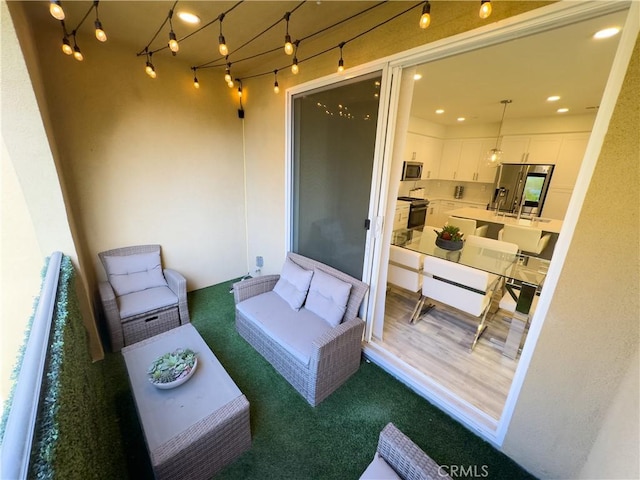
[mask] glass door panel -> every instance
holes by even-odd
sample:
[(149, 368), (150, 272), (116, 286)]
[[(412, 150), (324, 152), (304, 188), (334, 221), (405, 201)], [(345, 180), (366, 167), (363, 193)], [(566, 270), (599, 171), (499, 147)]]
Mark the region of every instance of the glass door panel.
[(323, 88), (293, 96), (293, 150), (292, 245), (293, 251), (330, 265), (357, 278), (362, 278), (367, 230), (376, 137), (381, 73), (377, 72)]

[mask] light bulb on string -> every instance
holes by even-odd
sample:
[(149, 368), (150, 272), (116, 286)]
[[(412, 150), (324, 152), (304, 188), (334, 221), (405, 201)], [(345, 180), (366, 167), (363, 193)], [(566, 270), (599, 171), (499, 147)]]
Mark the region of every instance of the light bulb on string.
[(79, 61), (83, 61), (84, 58), (78, 45), (76, 41), (75, 30), (73, 34), (74, 40), (73, 55), (76, 60)]
[(56, 19), (59, 20), (64, 20), (65, 18), (65, 14), (59, 0), (51, 0), (49, 7), (50, 14)]
[(176, 54), (179, 50), (179, 45), (175, 34), (173, 30), (171, 30), (169, 34), (169, 40), (168, 45), (172, 53)]
[(286, 12), (284, 16), (284, 18), (286, 21), (286, 31), (285, 38), (284, 51), (286, 55), (292, 55), (294, 51), (294, 47), (291, 41), (291, 38), (288, 31), (290, 12)]
[(345, 44), (345, 42), (343, 42), (339, 44), (340, 52), (340, 59), (339, 59), (337, 72), (341, 74), (344, 70), (344, 63), (342, 51)]
[(199, 82), (197, 76), (196, 69), (197, 71), (196, 67), (193, 67), (192, 69), (194, 73), (194, 80), (193, 78), (194, 87), (197, 89), (201, 88), (200, 87)]
[(483, 19), (487, 18), (491, 15), (492, 11), (492, 7), (491, 2), (490, 0), (481, 0), (481, 4), (479, 12), (479, 17)]
[(274, 93), (278, 94), (280, 91), (280, 90), (277, 78), (277, 75), (278, 69), (274, 70), (274, 80), (275, 78), (274, 85), (274, 89), (273, 87)]
[(232, 83), (232, 78), (230, 70), (231, 66), (231, 63), (227, 63), (227, 66), (225, 70), (225, 74), (224, 79), (227, 84), (229, 84), (231, 81)]
[(229, 52), (228, 47), (227, 47), (225, 38), (222, 32), (222, 22), (224, 18), (224, 13), (222, 13), (219, 17), (220, 26), (219, 43), (219, 53), (223, 56), (227, 56)]
[(68, 55), (72, 55), (73, 54), (73, 50), (67, 37), (65, 36), (62, 41), (62, 47), (61, 47), (64, 54)]
[(107, 40), (107, 36), (103, 29), (101, 22), (97, 19), (96, 18), (95, 25), (95, 33), (96, 39), (100, 41), (101, 42), (106, 42)]
[(429, 1), (425, 1), (425, 3), (422, 10), (422, 14), (419, 22), (420, 28), (425, 29), (429, 27), (431, 20), (430, 14), (431, 6)]
[(296, 56), (295, 58), (294, 56), (292, 66), (291, 65), (291, 70), (293, 74), (298, 74), (299, 72), (298, 60)]
[(99, 0), (95, 0), (93, 4), (95, 11), (96, 16), (94, 24), (95, 30), (95, 35), (97, 40), (101, 42), (107, 42), (107, 36), (105, 32), (99, 19), (98, 10)]

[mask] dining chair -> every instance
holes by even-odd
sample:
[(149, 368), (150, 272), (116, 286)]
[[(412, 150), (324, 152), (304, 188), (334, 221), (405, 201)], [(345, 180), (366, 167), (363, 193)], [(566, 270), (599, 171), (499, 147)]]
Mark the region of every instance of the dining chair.
[(445, 304), (479, 319), (470, 348), (473, 350), (479, 338), (486, 328), (486, 319), (491, 303), (492, 297), (501, 276), (437, 257), (427, 256), (424, 259), (424, 275), (421, 300), (417, 310), (417, 315), (412, 318), (412, 323), (416, 322), (426, 300), (431, 299)]
[(498, 232), (498, 239), (503, 241), (517, 244), (520, 251), (531, 254), (540, 255), (544, 250), (548, 244), (552, 235), (548, 233), (543, 235), (543, 231), (539, 228), (516, 225), (506, 225)]
[(460, 231), (464, 234), (464, 238), (467, 238), (472, 235), (483, 237), (486, 237), (488, 225), (484, 225), (478, 226), (476, 220), (453, 216), (449, 216), (446, 224), (458, 227)]

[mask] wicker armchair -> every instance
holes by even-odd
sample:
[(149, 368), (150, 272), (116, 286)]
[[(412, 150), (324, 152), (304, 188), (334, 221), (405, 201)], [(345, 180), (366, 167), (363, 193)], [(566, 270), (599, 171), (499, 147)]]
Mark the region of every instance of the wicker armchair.
[(450, 480), (447, 469), (440, 466), (392, 423), (388, 423), (380, 434), (377, 448), (376, 457), (360, 478), (365, 479), (393, 478), (393, 472), (389, 475), (385, 475), (375, 463), (380, 457), (386, 465), (390, 466), (398, 477), (403, 480)]
[(176, 327), (190, 322), (187, 302), (186, 279), (173, 269), (162, 269), (160, 245), (140, 245), (109, 250), (98, 254), (107, 275), (107, 281), (99, 281), (99, 292), (113, 351), (119, 351), (123, 346), (132, 344)]

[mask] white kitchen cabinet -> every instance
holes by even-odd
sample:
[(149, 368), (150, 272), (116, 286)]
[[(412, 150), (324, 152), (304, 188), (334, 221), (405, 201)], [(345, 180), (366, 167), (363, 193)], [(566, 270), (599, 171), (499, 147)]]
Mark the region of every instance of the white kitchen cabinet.
[(462, 148), (462, 140), (446, 140), (444, 143), (443, 148), (439, 171), (438, 178), (445, 180), (455, 180), (456, 175), (458, 168), (460, 155)]
[(502, 163), (509, 163), (554, 164), (559, 154), (563, 136), (562, 134), (550, 134), (546, 135), (514, 136), (504, 136), (500, 144), (500, 148), (503, 152)]
[(590, 133), (576, 133), (572, 134), (567, 134), (563, 135), (562, 141), (556, 161), (551, 183), (550, 188), (573, 188), (585, 153)]
[(437, 178), (442, 150), (443, 140), (411, 132), (407, 132), (404, 161), (414, 161), (423, 163), (423, 168), (422, 179), (432, 179)]
[(468, 182), (487, 183), (493, 183), (495, 176), (495, 169), (487, 165), (486, 156), (487, 152), (495, 146), (495, 139), (490, 139), (459, 139), (447, 140), (444, 142), (442, 158), (440, 166), (439, 178), (445, 180), (452, 180)]
[(410, 207), (411, 203), (408, 201), (398, 200), (396, 206), (395, 213), (394, 217), (393, 230), (407, 229)]

